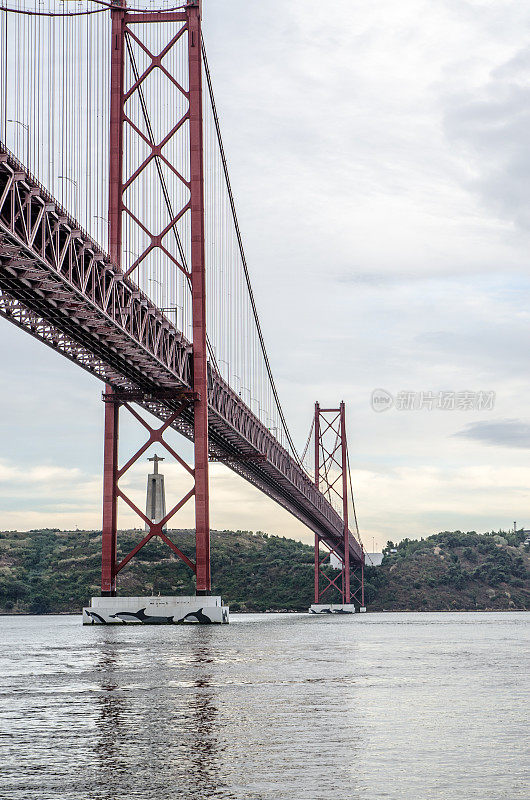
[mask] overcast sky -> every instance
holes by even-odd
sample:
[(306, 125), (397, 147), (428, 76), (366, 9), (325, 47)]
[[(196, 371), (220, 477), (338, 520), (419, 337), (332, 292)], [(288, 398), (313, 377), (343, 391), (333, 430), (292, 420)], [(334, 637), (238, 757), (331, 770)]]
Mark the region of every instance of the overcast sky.
[[(332, 404), (345, 400), (359, 522), (366, 547), (446, 529), (487, 530), (517, 523), (530, 526), (530, 414), (527, 411), (530, 348), (528, 254), (530, 241), (530, 5), (512, 0), (204, 0), (204, 32), (232, 180), (260, 315), (283, 406), (296, 441), (302, 448), (309, 428), (314, 401)], [(0, 529), (48, 526), (99, 528), (101, 521), (102, 385), (2, 319)], [(212, 528), (250, 528), (311, 540), (312, 535), (284, 512), (218, 464), (212, 467)], [(398, 393), (468, 393), (473, 405), (482, 391), (485, 408), (399, 408)], [(147, 463), (141, 463), (126, 484), (141, 505)], [(375, 412), (370, 401), (374, 389), (385, 389), (396, 401), (387, 410)], [(164, 463), (169, 490), (179, 491), (187, 483), (177, 468)], [(192, 507), (180, 514), (178, 527), (192, 526)], [(136, 431), (125, 426), (124, 449), (134, 445)], [(128, 512), (120, 518), (123, 526), (135, 523)], [(465, 406), (461, 394), (444, 395)]]

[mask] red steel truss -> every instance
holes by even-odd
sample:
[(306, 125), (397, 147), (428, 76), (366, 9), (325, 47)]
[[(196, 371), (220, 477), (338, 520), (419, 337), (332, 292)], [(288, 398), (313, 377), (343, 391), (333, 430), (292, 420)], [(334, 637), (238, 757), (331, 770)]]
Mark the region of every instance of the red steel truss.
[[(361, 558), (350, 559), (351, 551), (350, 543), (352, 535), (349, 529), (349, 517), (348, 496), (349, 474), (347, 459), (347, 440), (345, 416), (345, 405), (342, 401), (339, 408), (321, 408), (318, 401), (315, 405), (314, 430), (315, 474), (315, 485), (331, 504), (338, 503), (342, 509), (343, 531), (343, 548), (335, 547), (316, 533), (314, 551), (314, 582), (315, 604), (319, 604), (328, 590), (335, 588), (340, 594), (344, 604), (355, 602), (364, 607), (364, 555), (361, 548)], [(329, 554), (333, 554), (341, 561), (341, 567), (333, 579), (322, 570), (324, 565), (329, 566)], [(321, 580), (325, 581), (325, 586), (321, 588)], [(323, 545), (324, 555), (320, 552)]]

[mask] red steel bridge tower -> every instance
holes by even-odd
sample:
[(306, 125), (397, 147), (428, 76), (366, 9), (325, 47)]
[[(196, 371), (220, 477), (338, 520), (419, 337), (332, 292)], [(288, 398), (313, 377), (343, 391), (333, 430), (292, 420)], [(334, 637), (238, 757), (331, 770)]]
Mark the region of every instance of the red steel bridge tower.
[[(101, 591), (103, 596), (116, 596), (116, 575), (146, 543), (157, 535), (196, 572), (196, 595), (209, 595), (211, 590), (210, 558), (207, 353), (205, 282), (202, 65), (201, 50), (201, 5), (199, 0), (188, 0), (184, 10), (162, 12), (128, 13), (125, 0), (115, 0), (111, 11), (112, 29), (110, 124), (109, 236), (111, 259), (121, 268), (123, 216), (128, 215), (147, 233), (148, 243), (125, 274), (130, 275), (151, 252), (157, 249), (187, 276), (192, 296), (193, 363), (192, 372), (192, 392), (180, 391), (181, 412), (193, 406), (194, 467), (190, 467), (164, 440), (163, 433), (179, 417), (178, 409), (159, 429), (154, 429), (132, 409), (127, 400), (135, 397), (120, 396), (109, 385), (104, 395), (105, 410), (104, 482), (102, 541), (102, 574)], [(118, 480), (154, 442), (162, 444), (193, 477), (195, 485), (158, 524), (149, 520), (118, 486)], [(149, 231), (127, 206), (124, 194), (139, 178), (152, 161), (162, 177), (162, 165), (170, 169), (187, 189), (187, 198), (178, 209), (172, 206), (172, 200), (165, 194), (170, 219), (164, 231)], [(154, 69), (160, 69), (187, 99), (187, 108), (161, 141), (156, 143), (143, 100), (143, 83)], [(195, 564), (163, 532), (164, 526), (192, 496), (195, 503), (196, 540)], [(126, 502), (149, 527), (148, 533), (128, 555), (117, 562), (117, 511), (118, 497)], [(145, 426), (149, 435), (146, 442), (122, 469), (118, 469), (119, 406), (124, 407)], [(189, 215), (191, 230), (191, 267), (187, 267), (164, 247), (162, 239), (185, 215)], [(164, 147), (186, 123), (189, 131), (189, 180), (165, 156)], [(131, 126), (146, 144), (148, 152), (143, 162), (128, 174), (124, 174), (124, 126)], [(182, 77), (171, 74), (165, 66), (164, 57), (184, 36), (186, 40), (188, 87), (182, 86)], [(135, 68), (135, 81), (124, 91), (125, 53), (131, 38), (147, 56), (148, 64), (141, 74)], [(164, 48), (156, 55), (142, 42), (141, 32), (146, 24), (159, 26), (165, 23), (179, 23), (178, 29), (169, 31)], [(136, 93), (144, 113), (146, 127), (142, 131), (127, 113), (127, 103)]]
[[(330, 601), (325, 596), (335, 590), (339, 593), (342, 605), (348, 606), (352, 604), (364, 610), (364, 557), (351, 563), (350, 552), (349, 506), (351, 501), (357, 536), (358, 530), (351, 480), (346, 430), (345, 403), (341, 402), (339, 408), (321, 408), (319, 402), (315, 404), (314, 427), (315, 485), (331, 503), (340, 504), (343, 522), (343, 546), (340, 551), (328, 542), (324, 542), (319, 535), (315, 533), (314, 558), (314, 606), (321, 606), (325, 600)], [(338, 571), (330, 576), (330, 563), (336, 565)]]

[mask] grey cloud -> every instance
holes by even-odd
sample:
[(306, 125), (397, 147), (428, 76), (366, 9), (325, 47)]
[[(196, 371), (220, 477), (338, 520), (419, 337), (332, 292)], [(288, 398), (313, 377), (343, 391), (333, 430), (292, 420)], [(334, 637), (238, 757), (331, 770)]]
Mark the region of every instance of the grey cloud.
[(468, 424), (466, 427), (452, 436), (468, 439), (489, 445), (523, 449), (530, 449), (530, 424), (518, 419), (506, 419), (494, 421), (482, 421)]
[(517, 320), (512, 324), (503, 319), (499, 322), (477, 319), (469, 320), (462, 319), (459, 329), (423, 331), (415, 336), (416, 353), (423, 352), (425, 358), (429, 352), (437, 359), (439, 364), (453, 365), (472, 373), (481, 380), (494, 381), (494, 385), (488, 386), (488, 389), (497, 390), (501, 381), (516, 379), (524, 374), (528, 358), (529, 337), (525, 328), (526, 320)]
[(499, 217), (512, 221), (520, 230), (530, 231), (530, 196), (528, 192), (528, 183), (530, 176), (530, 152), (528, 148), (528, 130), (530, 123), (530, 90), (528, 86), (530, 67), (530, 47), (525, 47), (510, 59), (492, 70), (487, 83), (479, 90), (474, 89), (466, 94), (455, 94), (447, 99), (444, 120), (445, 133), (452, 145), (456, 145), (465, 159), (467, 169), (471, 166), (475, 176), (471, 178), (463, 177), (463, 182), (480, 196), (483, 203)]
[(394, 285), (420, 281), (430, 280), (434, 276), (418, 273), (383, 272), (374, 270), (373, 272), (353, 272), (340, 274), (337, 278), (337, 283), (346, 284), (359, 285), (373, 287)]
[(405, 286), (415, 286), (421, 283), (432, 283), (458, 279), (465, 273), (470, 272), (469, 265), (462, 269), (459, 265), (449, 270), (437, 271), (429, 265), (424, 271), (385, 271), (375, 269), (371, 271), (364, 270), (360, 271), (343, 272), (337, 275), (336, 281), (340, 284), (348, 284), (358, 286), (374, 287)]
[(521, 50), (512, 58), (492, 71), (491, 76), (496, 79), (510, 79), (519, 82), (523, 79), (527, 82), (530, 77), (530, 46)]

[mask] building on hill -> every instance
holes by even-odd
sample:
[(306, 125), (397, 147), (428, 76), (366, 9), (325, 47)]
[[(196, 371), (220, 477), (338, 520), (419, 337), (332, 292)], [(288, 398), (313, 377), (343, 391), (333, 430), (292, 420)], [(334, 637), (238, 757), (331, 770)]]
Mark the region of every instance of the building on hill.
[[(376, 567), (381, 565), (383, 558), (383, 553), (377, 552), (373, 552), (371, 553), (365, 552), (365, 562), (366, 566), (372, 566)], [(338, 570), (342, 568), (342, 562), (340, 558), (333, 553), (330, 553), (330, 558), (329, 562), (331, 567)]]
[(376, 567), (381, 565), (383, 558), (383, 552), (365, 552), (365, 564), (368, 566), (372, 566)]

